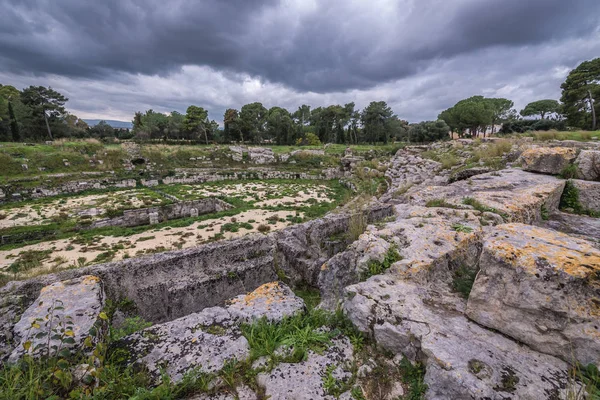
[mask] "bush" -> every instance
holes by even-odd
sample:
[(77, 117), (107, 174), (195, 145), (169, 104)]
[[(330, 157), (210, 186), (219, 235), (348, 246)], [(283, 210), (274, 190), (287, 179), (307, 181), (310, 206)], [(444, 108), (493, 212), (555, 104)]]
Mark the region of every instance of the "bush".
[(537, 131), (535, 130), (544, 131), (554, 130), (563, 131), (566, 129), (566, 123), (563, 121), (558, 121), (545, 119), (543, 120), (518, 120), (504, 123), (499, 133), (505, 134), (516, 133), (524, 133), (530, 131)]
[(296, 145), (305, 146), (319, 146), (322, 144), (318, 136), (311, 132), (307, 132), (304, 137), (297, 139), (296, 144)]
[(450, 128), (442, 119), (437, 121), (426, 121), (419, 123), (410, 125), (408, 133), (410, 142), (431, 142), (441, 140), (449, 140), (450, 138), (449, 134)]

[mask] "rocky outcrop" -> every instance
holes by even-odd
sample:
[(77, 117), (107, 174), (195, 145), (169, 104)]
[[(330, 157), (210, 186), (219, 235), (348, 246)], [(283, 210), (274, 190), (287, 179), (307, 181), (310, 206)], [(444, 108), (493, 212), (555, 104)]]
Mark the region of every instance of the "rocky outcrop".
[(242, 336), (239, 327), (240, 322), (250, 322), (264, 317), (269, 320), (279, 320), (284, 317), (300, 312), (304, 309), (304, 302), (293, 294), (289, 288), (276, 282), (261, 286), (251, 293), (231, 300), (229, 306), (207, 308), (198, 313), (194, 313), (167, 323), (154, 326), (128, 336), (115, 345), (129, 355), (128, 363), (145, 366), (154, 378), (159, 379), (162, 367), (166, 366), (166, 372), (173, 381), (180, 381), (187, 372), (197, 368), (206, 373), (219, 372), (228, 361), (235, 360), (241, 361), (248, 358), (250, 350), (247, 340)]
[(267, 164), (276, 162), (276, 158), (275, 158), (273, 150), (271, 148), (261, 147), (249, 147), (248, 150), (249, 159), (253, 162), (257, 164)]
[(509, 224), (496, 227), (487, 236), (484, 242), (479, 271), (468, 300), (467, 315), (480, 324), (497, 330), (522, 342), (541, 352), (557, 356), (568, 362), (600, 363), (600, 306), (597, 295), (600, 285), (600, 252), (585, 241), (554, 231), (521, 224)]
[(492, 169), (488, 167), (476, 167), (474, 168), (462, 169), (452, 174), (449, 179), (449, 184), (454, 182), (468, 179), (474, 176), (479, 175), (486, 173), (492, 172)]
[(399, 150), (391, 161), (389, 168), (386, 171), (385, 176), (389, 179), (391, 183), (387, 192), (382, 198), (382, 201), (388, 201), (401, 195), (412, 186), (425, 183), (435, 185), (443, 185), (447, 183), (447, 178), (438, 175), (442, 168), (441, 164), (435, 161), (423, 158), (410, 148)]
[(468, 199), (473, 200), (484, 209), (501, 216), (508, 221), (530, 223), (541, 219), (542, 208), (549, 212), (557, 209), (564, 186), (566, 181), (549, 176), (531, 173), (515, 169), (507, 169), (476, 176), (467, 181), (459, 181), (447, 186), (423, 186), (412, 188), (403, 196), (406, 202), (418, 205), (426, 205), (441, 201), (452, 206), (462, 208), (469, 208)]
[(153, 207), (129, 210), (124, 211), (122, 216), (98, 220), (84, 228), (91, 229), (110, 226), (131, 227), (151, 224), (151, 215), (156, 213), (156, 223), (181, 218), (196, 217), (200, 215), (219, 212), (233, 208), (233, 206), (217, 198), (207, 198), (203, 199), (178, 202), (158, 207)]
[(580, 205), (582, 209), (586, 210), (600, 213), (600, 182), (596, 182), (580, 180), (571, 180), (573, 186), (577, 189), (578, 195), (578, 200)]
[(426, 365), (425, 383), (429, 386), (425, 398), (429, 400), (468, 399), (509, 399), (536, 400), (565, 398), (569, 379), (567, 374), (568, 366), (565, 362), (554, 357), (538, 353), (498, 333), (483, 328), (467, 319), (463, 313), (465, 301), (446, 290), (432, 289), (425, 285), (397, 278), (389, 273), (347, 288), (344, 309), (349, 317), (358, 328), (375, 339), (379, 345), (395, 354), (402, 354), (413, 360), (419, 360)]
[(574, 148), (562, 147), (535, 147), (526, 150), (522, 153), (520, 159), (523, 169), (527, 171), (556, 175), (560, 174), (565, 168), (575, 160), (576, 152)]
[[(480, 239), (482, 235), (480, 217), (481, 213), (469, 210), (461, 211), (445, 208), (433, 208), (405, 205), (396, 205), (396, 217), (393, 221), (371, 226), (345, 251), (336, 255), (320, 268), (318, 286), (321, 290), (323, 305), (333, 310), (343, 297), (344, 287), (357, 282), (362, 278), (369, 275), (369, 268), (372, 263), (380, 264), (386, 262), (386, 257), (393, 257), (393, 263), (386, 266), (395, 274), (405, 276), (421, 282), (433, 281), (441, 285), (450, 285), (453, 273), (460, 267), (475, 268), (480, 250)], [(398, 257), (391, 256), (397, 251)]]
[(76, 279), (58, 282), (43, 288), (37, 300), (21, 315), (19, 320), (13, 327), (13, 337), (17, 344), (8, 360), (14, 362), (21, 358), (25, 353), (38, 357), (47, 355), (54, 356), (62, 349), (79, 350), (85, 340), (89, 335), (90, 329), (97, 323), (104, 304), (104, 295), (99, 277), (87, 275)]
[(262, 373), (257, 376), (257, 385), (262, 388), (267, 399), (274, 400), (335, 400), (334, 396), (327, 394), (323, 381), (326, 372), (330, 367), (332, 376), (339, 381), (347, 383), (353, 375), (350, 371), (353, 358), (353, 347), (346, 337), (333, 340), (327, 350), (320, 354), (310, 351), (307, 356), (306, 360), (298, 363), (282, 363), (278, 365), (270, 372)]
[(581, 179), (593, 181), (600, 181), (600, 150), (582, 150), (578, 156), (575, 162), (577, 169), (577, 177)]

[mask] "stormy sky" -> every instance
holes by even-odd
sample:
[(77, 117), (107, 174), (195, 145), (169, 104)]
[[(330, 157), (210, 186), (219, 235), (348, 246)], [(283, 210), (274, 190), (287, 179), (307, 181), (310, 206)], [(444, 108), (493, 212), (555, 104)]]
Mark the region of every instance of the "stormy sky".
[(191, 103), (208, 108), (211, 118), (221, 122), (224, 109), (260, 100), (266, 107), (277, 105), (293, 110), (304, 103), (314, 106), (355, 102), (360, 109), (373, 100), (386, 100), (400, 117), (412, 122), (435, 119), (440, 111), (471, 95), (511, 98), (519, 109), (531, 100), (560, 97), (560, 86), (569, 71), (582, 61), (600, 56), (600, 8), (595, 0), (171, 0), (0, 0), (0, 83), (22, 88), (31, 85), (51, 86), (70, 98), (67, 108), (79, 117), (130, 120), (135, 110), (184, 111)]

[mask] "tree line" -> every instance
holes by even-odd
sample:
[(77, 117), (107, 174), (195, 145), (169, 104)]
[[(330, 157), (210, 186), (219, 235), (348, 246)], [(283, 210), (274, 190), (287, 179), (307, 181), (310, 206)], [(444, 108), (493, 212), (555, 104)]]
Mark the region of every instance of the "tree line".
[(569, 73), (562, 86), (561, 100), (544, 99), (531, 102), (518, 112), (514, 108), (514, 104), (510, 99), (475, 96), (462, 100), (440, 113), (437, 120), (411, 124), (397, 116), (385, 101), (374, 101), (361, 110), (356, 108), (355, 103), (339, 104), (313, 108), (309, 105), (302, 105), (292, 112), (279, 106), (267, 108), (260, 102), (246, 104), (238, 110), (231, 108), (224, 112), (222, 126), (209, 118), (208, 111), (200, 106), (190, 105), (184, 114), (178, 112), (162, 113), (151, 110), (134, 114), (132, 131), (112, 128), (104, 122), (91, 127), (78, 117), (66, 111), (65, 106), (68, 99), (55, 90), (41, 86), (31, 86), (20, 91), (9, 85), (0, 85), (0, 141), (49, 140), (62, 137), (133, 138), (141, 140), (189, 140), (206, 143), (271, 143), (280, 145), (331, 143), (387, 143), (391, 141), (425, 142), (448, 139), (450, 130), (462, 137), (493, 133), (502, 125), (502, 132), (521, 132), (529, 130), (563, 129), (567, 127), (596, 130), (600, 104), (600, 58), (582, 63)]

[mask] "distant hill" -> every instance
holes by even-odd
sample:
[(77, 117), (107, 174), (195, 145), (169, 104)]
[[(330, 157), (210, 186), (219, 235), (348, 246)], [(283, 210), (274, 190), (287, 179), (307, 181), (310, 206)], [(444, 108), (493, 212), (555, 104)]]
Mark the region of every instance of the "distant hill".
[[(112, 120), (103, 120), (113, 128), (127, 128), (131, 129), (133, 126), (131, 122)], [(100, 119), (84, 119), (84, 120), (89, 126), (93, 126), (97, 125), (100, 121), (103, 121)]]

